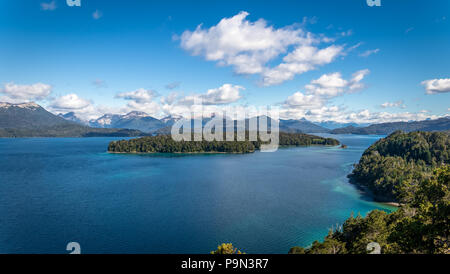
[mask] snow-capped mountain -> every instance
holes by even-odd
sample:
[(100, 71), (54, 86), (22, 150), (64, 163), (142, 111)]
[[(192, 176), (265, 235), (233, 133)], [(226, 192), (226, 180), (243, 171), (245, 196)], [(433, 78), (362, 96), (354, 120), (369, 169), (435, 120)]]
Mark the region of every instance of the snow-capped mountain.
[(93, 127), (106, 128), (111, 128), (113, 124), (121, 118), (121, 115), (113, 114), (106, 114), (96, 119), (95, 119), (89, 121), (89, 125)]
[(99, 118), (89, 122), (89, 125), (93, 127), (110, 128), (117, 128), (136, 129), (147, 133), (155, 131), (165, 126), (164, 122), (161, 121), (151, 116), (144, 112), (137, 111), (133, 111), (124, 115), (112, 114), (106, 114)]
[(26, 103), (12, 104), (13, 103), (0, 102), (0, 108), (6, 109), (13, 108), (19, 108), (23, 109), (36, 110), (40, 108), (41, 107), (37, 104), (33, 102)]
[(169, 126), (173, 125), (173, 124), (184, 117), (177, 115), (170, 115), (166, 117), (165, 117), (159, 120), (162, 122), (166, 125)]
[(85, 125), (89, 124), (85, 121), (76, 116), (77, 115), (73, 112), (69, 112), (65, 114), (60, 113), (58, 116), (66, 120), (70, 121), (84, 125)]

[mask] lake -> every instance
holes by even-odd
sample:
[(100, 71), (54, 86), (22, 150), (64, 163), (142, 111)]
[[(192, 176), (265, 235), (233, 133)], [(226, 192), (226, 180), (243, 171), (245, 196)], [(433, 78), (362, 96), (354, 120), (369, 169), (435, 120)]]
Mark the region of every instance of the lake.
[(0, 253), (66, 253), (66, 243), (74, 241), (80, 243), (82, 253), (208, 253), (223, 242), (230, 242), (246, 253), (287, 253), (292, 245), (308, 246), (315, 240), (322, 240), (330, 227), (340, 224), (354, 212), (364, 214), (373, 209), (393, 210), (393, 208), (364, 199), (346, 177), (365, 149), (382, 136), (331, 135), (349, 147), (343, 150), (337, 147), (306, 147), (284, 148), (272, 153), (183, 155), (165, 154), (144, 155), (110, 154), (106, 152), (108, 143), (119, 138), (32, 138), (0, 139)]

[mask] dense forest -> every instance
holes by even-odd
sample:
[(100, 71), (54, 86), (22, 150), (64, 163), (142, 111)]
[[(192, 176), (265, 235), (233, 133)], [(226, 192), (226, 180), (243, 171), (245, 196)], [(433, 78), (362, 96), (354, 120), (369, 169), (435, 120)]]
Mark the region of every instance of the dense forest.
[(363, 154), (359, 162), (349, 176), (351, 182), (363, 187), (367, 192), (372, 194), (377, 201), (394, 201), (405, 203), (410, 202), (420, 182), (430, 177), (434, 168), (439, 167), (444, 164), (449, 164), (450, 150), (450, 140), (448, 132), (417, 132), (405, 133), (397, 131), (385, 138), (381, 139), (367, 149)]
[[(264, 142), (260, 141), (248, 141), (248, 131), (246, 134), (246, 141), (232, 141), (174, 141), (170, 135), (165, 135), (151, 136), (128, 140), (113, 141), (108, 145), (108, 152), (127, 153), (202, 153), (206, 152), (229, 153), (250, 153), (259, 149)], [(287, 133), (279, 132), (279, 146), (298, 146), (321, 145), (328, 145), (332, 146), (339, 145), (339, 141), (331, 138), (325, 138), (317, 136), (299, 133)]]
[(145, 134), (138, 130), (125, 129), (105, 128), (91, 128), (91, 127), (74, 124), (64, 124), (50, 127), (46, 127), (30, 129), (22, 128), (0, 128), (0, 138), (4, 137), (8, 138), (31, 137), (132, 137), (141, 136)]
[(450, 213), (450, 165), (445, 165), (434, 170), (433, 175), (420, 181), (410, 201), (391, 214), (378, 210), (371, 211), (366, 217), (357, 216), (348, 218), (341, 227), (331, 230), (322, 242), (315, 241), (310, 248), (292, 247), (288, 253), (295, 254), (365, 254), (371, 252), (368, 247), (368, 243), (378, 243), (381, 254), (409, 254), (413, 253), (430, 254), (450, 254), (450, 225), (448, 217)]
[(323, 242), (315, 241), (309, 248), (294, 247), (288, 252), (295, 254), (362, 254), (369, 253), (368, 244), (374, 242), (380, 246), (380, 252), (385, 254), (390, 253), (450, 253), (450, 225), (448, 216), (450, 215), (450, 176), (449, 153), (449, 132), (413, 132), (409, 133), (395, 132), (389, 136), (378, 141), (366, 150), (350, 176), (352, 181), (357, 184), (362, 185), (374, 193), (379, 200), (396, 200), (403, 203), (398, 210), (389, 214), (383, 211), (377, 210), (372, 211), (365, 217), (352, 215), (342, 226), (331, 229)]

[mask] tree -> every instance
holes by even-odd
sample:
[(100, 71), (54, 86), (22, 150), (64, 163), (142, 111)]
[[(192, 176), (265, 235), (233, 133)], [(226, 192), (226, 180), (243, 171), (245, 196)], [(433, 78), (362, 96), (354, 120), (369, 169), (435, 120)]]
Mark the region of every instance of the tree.
[(217, 247), (217, 250), (213, 251), (211, 251), (211, 254), (243, 254), (241, 251), (236, 248), (235, 249), (231, 243), (223, 243)]

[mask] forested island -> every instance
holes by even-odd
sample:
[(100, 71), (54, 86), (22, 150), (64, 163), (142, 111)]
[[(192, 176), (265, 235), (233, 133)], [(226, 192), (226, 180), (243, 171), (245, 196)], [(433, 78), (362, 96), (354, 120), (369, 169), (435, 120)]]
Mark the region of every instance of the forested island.
[[(250, 153), (260, 149), (263, 143), (258, 137), (258, 141), (249, 141), (247, 137), (245, 141), (236, 141), (236, 137), (233, 141), (174, 141), (170, 135), (159, 135), (157, 136), (151, 136), (127, 140), (113, 141), (109, 143), (108, 151), (116, 153)], [(289, 133), (279, 132), (279, 146), (299, 146), (322, 145), (335, 146), (340, 144), (338, 140), (331, 138), (325, 138), (313, 135), (298, 133)], [(248, 138), (248, 132), (245, 134)]]
[(377, 199), (402, 201), (402, 205), (396, 212), (388, 213), (378, 210), (371, 211), (366, 217), (352, 215), (342, 226), (329, 231), (323, 242), (315, 241), (309, 248), (297, 247), (290, 248), (289, 254), (365, 254), (371, 251), (367, 249), (368, 244), (374, 242), (380, 245), (381, 253), (386, 254), (423, 253), (427, 254), (450, 253), (450, 176), (449, 153), (449, 133), (441, 133), (414, 132), (410, 133), (395, 132), (386, 138), (380, 140), (366, 150), (358, 164), (350, 176), (354, 183), (362, 185), (374, 193)]

